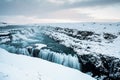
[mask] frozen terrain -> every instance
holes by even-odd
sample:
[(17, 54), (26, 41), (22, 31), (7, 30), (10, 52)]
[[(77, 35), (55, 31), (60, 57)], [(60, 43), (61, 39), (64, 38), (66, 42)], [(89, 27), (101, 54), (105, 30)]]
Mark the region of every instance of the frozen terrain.
[(13, 54), (8, 52), (3, 49), (0, 48), (1, 53), (0, 54), (0, 80), (75, 80), (73, 79), (78, 80), (96, 80), (87, 75), (77, 70), (71, 69), (57, 64), (46, 61), (41, 59), (29, 57), (26, 56)]
[[(83, 54), (88, 53), (98, 53), (114, 56), (120, 58), (120, 52), (119, 48), (120, 42), (120, 23), (97, 23), (93, 22), (95, 23), (78, 23), (74, 24), (70, 23), (62, 24), (49, 24), (54, 27), (59, 27), (54, 29), (56, 30), (53, 33), (52, 31), (46, 34), (50, 35), (50, 37), (52, 37), (57, 40), (60, 40), (60, 43), (67, 46), (67, 47), (71, 47), (75, 46), (75, 48), (73, 48), (78, 54), (82, 54), (83, 52)], [(89, 49), (86, 48), (90, 47), (89, 48)], [(78, 48), (83, 48), (81, 49)]]
[[(120, 23), (100, 23), (93, 22), (89, 23), (78, 23), (50, 24), (43, 24), (15, 25), (8, 25), (0, 27), (1, 28), (0, 33), (0, 47), (5, 49), (9, 52), (17, 54), (27, 55), (28, 56), (40, 58), (48, 61), (66, 66), (72, 68), (76, 69), (90, 75), (95, 78), (99, 80), (119, 80), (120, 78), (120, 51), (119, 47), (120, 43)], [(65, 79), (68, 80), (70, 79)]]

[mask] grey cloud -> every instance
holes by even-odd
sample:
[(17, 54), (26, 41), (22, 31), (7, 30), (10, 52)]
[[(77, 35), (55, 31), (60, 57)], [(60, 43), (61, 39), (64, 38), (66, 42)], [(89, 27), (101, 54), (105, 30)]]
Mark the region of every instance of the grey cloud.
[(3, 1), (0, 1), (0, 15), (37, 15), (42, 14), (53, 11), (58, 9), (58, 7), (54, 6), (56, 5), (51, 4), (48, 2), (46, 1), (48, 0), (43, 0), (37, 1), (39, 0), (13, 0), (8, 2), (6, 1), (1, 0)]
[(80, 1), (73, 4), (66, 6), (69, 7), (73, 8), (78, 7), (94, 7), (99, 6), (103, 7), (110, 6), (117, 4), (120, 4), (120, 0), (82, 0), (84, 1)]
[[(37, 15), (42, 16), (42, 15), (56, 11), (58, 11), (64, 9), (78, 8), (80, 7), (84, 8), (82, 7), (94, 7), (98, 6), (105, 7), (109, 5), (110, 6), (112, 6), (114, 4), (120, 4), (120, 0), (77, 0), (72, 3), (71, 4), (71, 0), (61, 0), (63, 1), (64, 1), (64, 3), (59, 5), (54, 3), (54, 4), (52, 3), (48, 0), (0, 0), (0, 15), (27, 15), (25, 16), (29, 15), (27, 16), (33, 15)], [(58, 1), (56, 0), (54, 0), (56, 1)], [(59, 2), (60, 0), (58, 0)]]
[(90, 20), (94, 18), (88, 15), (90, 14), (80, 13), (79, 13), (74, 10), (69, 9), (67, 10), (61, 10), (59, 11), (46, 14), (39, 17), (41, 19), (47, 18), (48, 19), (62, 19), (75, 20), (85, 20), (89, 19)]

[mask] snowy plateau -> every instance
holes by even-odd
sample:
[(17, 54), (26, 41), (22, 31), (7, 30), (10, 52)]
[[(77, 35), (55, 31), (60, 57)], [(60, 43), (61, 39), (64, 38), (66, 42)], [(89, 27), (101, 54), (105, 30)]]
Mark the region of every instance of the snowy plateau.
[(0, 80), (120, 80), (120, 24), (119, 22), (113, 23), (114, 22), (109, 23), (105, 22), (83, 22), (81, 23), (70, 23), (38, 24), (33, 24), (17, 25), (4, 23), (0, 23)]

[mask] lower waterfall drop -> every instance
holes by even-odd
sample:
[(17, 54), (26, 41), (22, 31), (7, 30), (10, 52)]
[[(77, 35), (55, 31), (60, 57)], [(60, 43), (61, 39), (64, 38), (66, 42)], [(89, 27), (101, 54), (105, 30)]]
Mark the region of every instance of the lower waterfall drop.
[(72, 56), (71, 54), (67, 55), (64, 53), (59, 53), (51, 51), (48, 49), (41, 49), (38, 56), (39, 57), (46, 60), (57, 63), (62, 65), (76, 69), (79, 69), (80, 71), (80, 64), (78, 60), (78, 57), (76, 55)]

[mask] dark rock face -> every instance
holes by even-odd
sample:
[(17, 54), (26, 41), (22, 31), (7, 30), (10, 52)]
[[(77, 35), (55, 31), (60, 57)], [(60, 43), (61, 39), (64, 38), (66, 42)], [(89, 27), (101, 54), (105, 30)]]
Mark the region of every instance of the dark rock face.
[(94, 32), (88, 31), (80, 31), (73, 29), (65, 28), (61, 28), (57, 27), (56, 30), (60, 32), (64, 33), (75, 38), (78, 38), (82, 40), (85, 39), (87, 39), (87, 37), (91, 36), (95, 33)]
[(109, 33), (104, 33), (103, 38), (104, 36), (104, 39), (108, 40), (112, 40), (116, 38), (117, 38), (117, 36)]
[(30, 55), (34, 57), (38, 57), (40, 50), (35, 48), (27, 48), (28, 51)]
[(77, 56), (79, 57), (79, 62), (82, 63), (82, 71), (86, 73), (87, 72), (91, 72), (93, 77), (97, 76), (98, 78), (104, 76), (105, 76), (104, 79), (105, 80), (120, 80), (120, 59), (114, 57), (110, 57), (105, 55), (99, 54), (83, 54), (85, 55), (81, 55)]
[(34, 49), (33, 52), (33, 57), (38, 57), (38, 55), (40, 51), (39, 49)]
[(27, 48), (28, 51), (31, 56), (32, 54), (32, 48)]
[(120, 60), (118, 59), (116, 59), (112, 61), (111, 66), (109, 77), (115, 80), (120, 80)]
[[(100, 37), (102, 36), (103, 38), (109, 42), (113, 42), (113, 40), (117, 38), (117, 35), (109, 33), (103, 33), (103, 35), (95, 33), (96, 32), (90, 31), (83, 31), (74, 29), (64, 28), (57, 27), (56, 26), (55, 31), (62, 33), (63, 33), (74, 38), (76, 38), (80, 40), (86, 40), (90, 41), (101, 42), (102, 41)], [(120, 34), (119, 32), (118, 34)]]
[(57, 27), (56, 26), (55, 31), (62, 33), (63, 33), (74, 38), (76, 38), (82, 40), (86, 40), (98, 42), (101, 42), (99, 38), (97, 38), (101, 35), (99, 34), (94, 33), (96, 32), (88, 31), (82, 31), (74, 29), (65, 28), (61, 28)]
[(91, 36), (95, 33), (94, 32), (88, 31), (78, 31), (77, 35), (78, 34), (79, 34), (83, 36)]
[(78, 31), (76, 37), (77, 38), (81, 40), (91, 40), (93, 39), (89, 37), (91, 36), (95, 33), (94, 32), (86, 31)]

